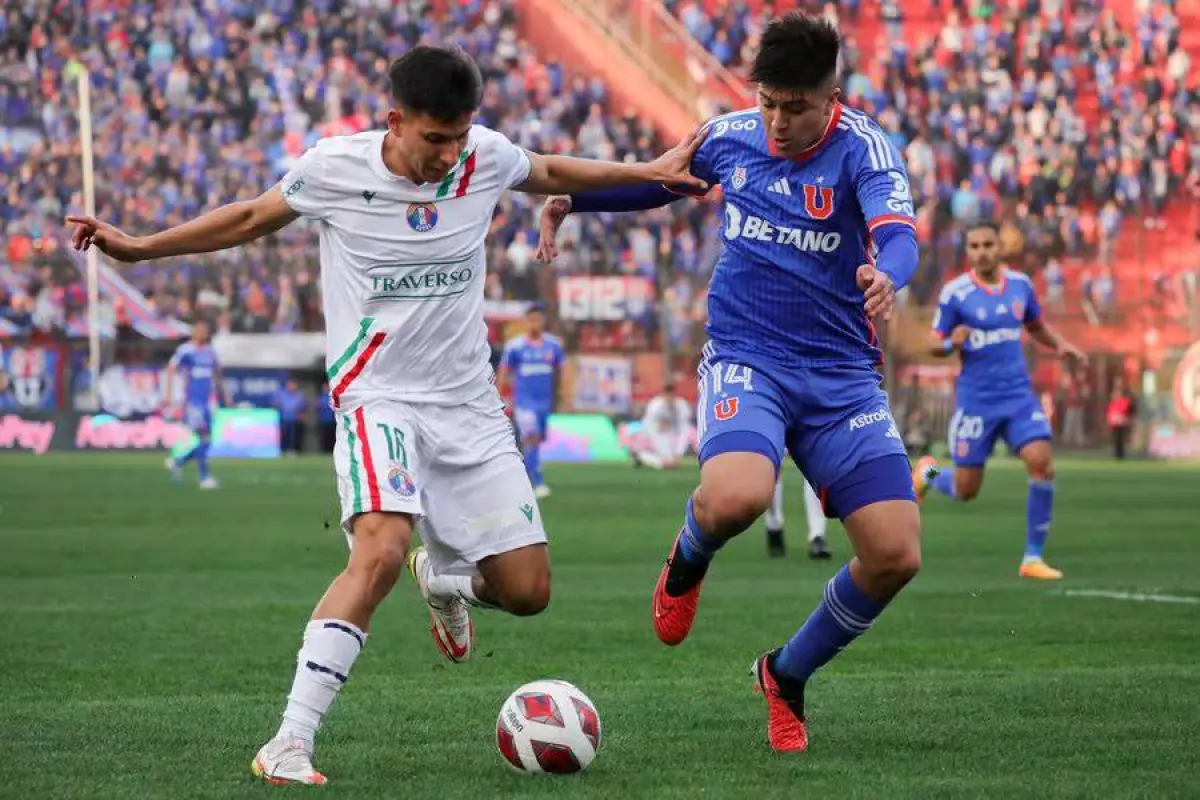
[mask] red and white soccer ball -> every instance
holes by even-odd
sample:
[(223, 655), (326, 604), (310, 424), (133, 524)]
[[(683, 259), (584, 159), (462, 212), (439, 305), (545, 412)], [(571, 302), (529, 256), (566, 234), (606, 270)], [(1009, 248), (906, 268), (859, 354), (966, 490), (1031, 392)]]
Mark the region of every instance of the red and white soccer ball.
[(601, 738), (601, 722), (594, 705), (584, 693), (568, 682), (557, 680), (539, 680), (521, 686), (510, 695), (501, 708), (497, 722), (496, 740), (499, 751), (511, 767), (521, 772), (563, 774), (579, 772), (587, 768), (595, 757)]

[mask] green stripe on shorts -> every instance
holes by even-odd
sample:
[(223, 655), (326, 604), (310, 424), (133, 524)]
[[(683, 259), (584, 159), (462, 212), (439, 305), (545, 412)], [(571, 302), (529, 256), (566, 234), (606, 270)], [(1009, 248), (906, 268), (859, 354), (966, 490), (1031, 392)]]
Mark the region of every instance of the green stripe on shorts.
[(357, 454), (357, 439), (350, 418), (349, 414), (340, 414), (343, 421), (348, 438), (348, 445), (350, 453), (350, 475), (353, 488), (353, 499), (352, 512), (356, 514), (363, 513), (362, 500), (362, 493)]

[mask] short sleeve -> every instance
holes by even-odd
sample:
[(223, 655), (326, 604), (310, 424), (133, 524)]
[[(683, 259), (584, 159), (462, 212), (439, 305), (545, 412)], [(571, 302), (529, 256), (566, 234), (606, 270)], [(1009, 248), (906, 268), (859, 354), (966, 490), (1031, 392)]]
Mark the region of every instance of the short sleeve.
[(516, 340), (510, 340), (505, 343), (501, 358), (501, 366), (506, 369), (513, 370), (518, 366), (519, 360), (518, 349), (516, 345)]
[(1036, 290), (1031, 281), (1027, 285), (1027, 299), (1023, 315), (1022, 322), (1026, 324), (1036, 322), (1042, 318), (1042, 310), (1039, 302), (1037, 298)]
[(170, 360), (169, 364), (173, 368), (188, 367), (190, 359), (191, 348), (185, 345), (176, 349)]
[(319, 143), (304, 153), (293, 165), (279, 183), (279, 187), (286, 202), (299, 215), (310, 218), (323, 219), (328, 215), (336, 195), (328, 177), (329, 169), (328, 156)]
[(935, 313), (932, 327), (935, 332), (944, 338), (950, 336), (953, 331), (959, 324), (959, 316), (955, 294), (951, 285), (947, 285), (942, 290)]
[(506, 189), (511, 189), (527, 180), (532, 170), (532, 163), (527, 152), (512, 142), (504, 135), (489, 129), (481, 129), (489, 131), (486, 141), (486, 157), (495, 161), (501, 186)]
[(908, 175), (902, 158), (896, 147), (882, 131), (873, 126), (868, 127), (858, 126), (854, 130), (861, 157), (854, 178), (855, 192), (869, 233), (886, 224), (901, 224), (916, 228), (913, 200)]

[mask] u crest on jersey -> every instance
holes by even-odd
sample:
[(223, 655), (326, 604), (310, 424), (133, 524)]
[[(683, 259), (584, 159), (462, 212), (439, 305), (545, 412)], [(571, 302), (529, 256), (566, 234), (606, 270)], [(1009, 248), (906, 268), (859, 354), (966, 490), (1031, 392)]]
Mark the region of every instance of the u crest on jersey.
[(833, 187), (802, 184), (805, 210), (813, 219), (822, 220), (829, 218), (834, 213), (834, 191)]

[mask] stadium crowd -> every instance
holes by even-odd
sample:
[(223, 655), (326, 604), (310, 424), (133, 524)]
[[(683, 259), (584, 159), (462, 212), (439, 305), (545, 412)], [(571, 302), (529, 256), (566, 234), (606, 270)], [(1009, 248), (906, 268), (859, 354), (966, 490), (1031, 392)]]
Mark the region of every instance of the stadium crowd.
[(838, 24), (847, 17), (842, 84), (848, 102), (875, 115), (905, 155), (920, 213), (919, 235), (925, 264), (912, 288), (921, 302), (961, 261), (961, 224), (982, 217), (1003, 219), (1006, 249), (1027, 255), (1029, 271), (1049, 263), (1048, 292), (1062, 296), (1064, 261), (1083, 256), (1098, 262), (1099, 271), (1074, 276), (1097, 306), (1112, 302), (1113, 280), (1108, 270), (1123, 218), (1144, 218), (1147, 229), (1164, 228), (1163, 211), (1172, 195), (1196, 195), (1200, 184), (1200, 77), (1180, 43), (1181, 26), (1170, 1), (1138, 0), (1136, 30), (1122, 30), (1112, 9), (1099, 0), (1064, 3), (1060, 0), (931, 0), (907, 4), (881, 0), (879, 41), (859, 41), (854, 24), (860, 17), (860, 0), (831, 3), (766, 3), (757, 14), (743, 1), (668, 0), (667, 4), (693, 36), (725, 66), (743, 72), (767, 20), (784, 7), (805, 6)]
[[(271, 0), (250, 4), (211, 0), (166, 9), (160, 4), (65, 0), (7, 8), (0, 20), (0, 308), (10, 327), (43, 327), (77, 314), (83, 305), (79, 268), (62, 246), (62, 218), (68, 209), (82, 209), (77, 77), (83, 66), (91, 72), (97, 215), (133, 233), (171, 225), (223, 203), (251, 197), (279, 179), (293, 159), (324, 135), (351, 133), (378, 125), (387, 112), (387, 61), (417, 42), (457, 41), (479, 60), (488, 82), (480, 120), (530, 149), (609, 158), (652, 158), (664, 148), (654, 132), (633, 114), (612, 113), (603, 82), (568, 76), (560, 63), (544, 63), (516, 33), (510, 0), (465, 0), (436, 18), (422, 3), (356, 3), (333, 0)], [(252, 247), (206, 257), (130, 267), (123, 273), (148, 295), (158, 313), (187, 321), (202, 316), (216, 319), (221, 329), (261, 332), (321, 329), (315, 227), (301, 222)], [(664, 249), (678, 249), (685, 268), (698, 272), (700, 257), (715, 258), (715, 236), (702, 239), (704, 209), (682, 207), (639, 218), (572, 220), (558, 272), (650, 274)], [(489, 299), (532, 299), (549, 290), (534, 266), (537, 199), (513, 194), (505, 200), (494, 221)]]
[[(604, 83), (568, 74), (560, 63), (544, 64), (516, 32), (512, 0), (461, 0), (437, 17), (421, 2), (348, 2), (344, 0), (267, 0), (253, 4), (211, 0), (168, 7), (148, 2), (61, 0), (8, 6), (0, 20), (0, 322), (15, 330), (52, 326), (77, 316), (84, 303), (77, 264), (62, 246), (61, 216), (82, 207), (77, 76), (83, 66), (91, 72), (97, 214), (133, 232), (179, 223), (206, 208), (252, 196), (279, 179), (291, 161), (321, 137), (378, 126), (387, 106), (385, 79), (387, 61), (418, 41), (457, 40), (480, 61), (489, 83), (480, 119), (524, 146), (544, 151), (621, 158), (652, 156), (663, 146), (641, 120), (609, 105)], [(1125, 33), (1098, 0), (1063, 5), (1060, 0), (954, 0), (935, 33), (907, 36), (912, 8), (884, 0), (879, 9), (888, 46), (857, 40), (851, 26), (861, 13), (859, 0), (812, 7), (848, 28), (842, 81), (848, 101), (876, 115), (906, 155), (918, 206), (924, 264), (910, 294), (921, 303), (960, 261), (962, 223), (1001, 213), (1006, 246), (1047, 268), (1048, 293), (1059, 296), (1072, 256), (1087, 256), (1100, 266), (1087, 276), (1089, 296), (1110, 299), (1117, 290), (1106, 268), (1123, 218), (1138, 214), (1154, 229), (1170, 196), (1200, 186), (1200, 82), (1179, 42), (1180, 24), (1167, 3), (1142, 1), (1137, 30)], [(637, 217), (569, 219), (555, 272), (535, 268), (536, 199), (509, 194), (494, 220), (489, 300), (552, 297), (555, 273), (654, 275), (665, 302), (667, 331), (683, 345), (720, 245), (712, 204), (689, 203)], [(161, 314), (186, 320), (213, 317), (222, 329), (245, 331), (315, 330), (321, 327), (313, 227), (302, 222), (267, 240), (237, 251), (125, 270)], [(685, 26), (725, 64), (741, 70), (769, 14), (793, 3), (768, 4), (756, 15), (744, 2), (669, 1)]]

